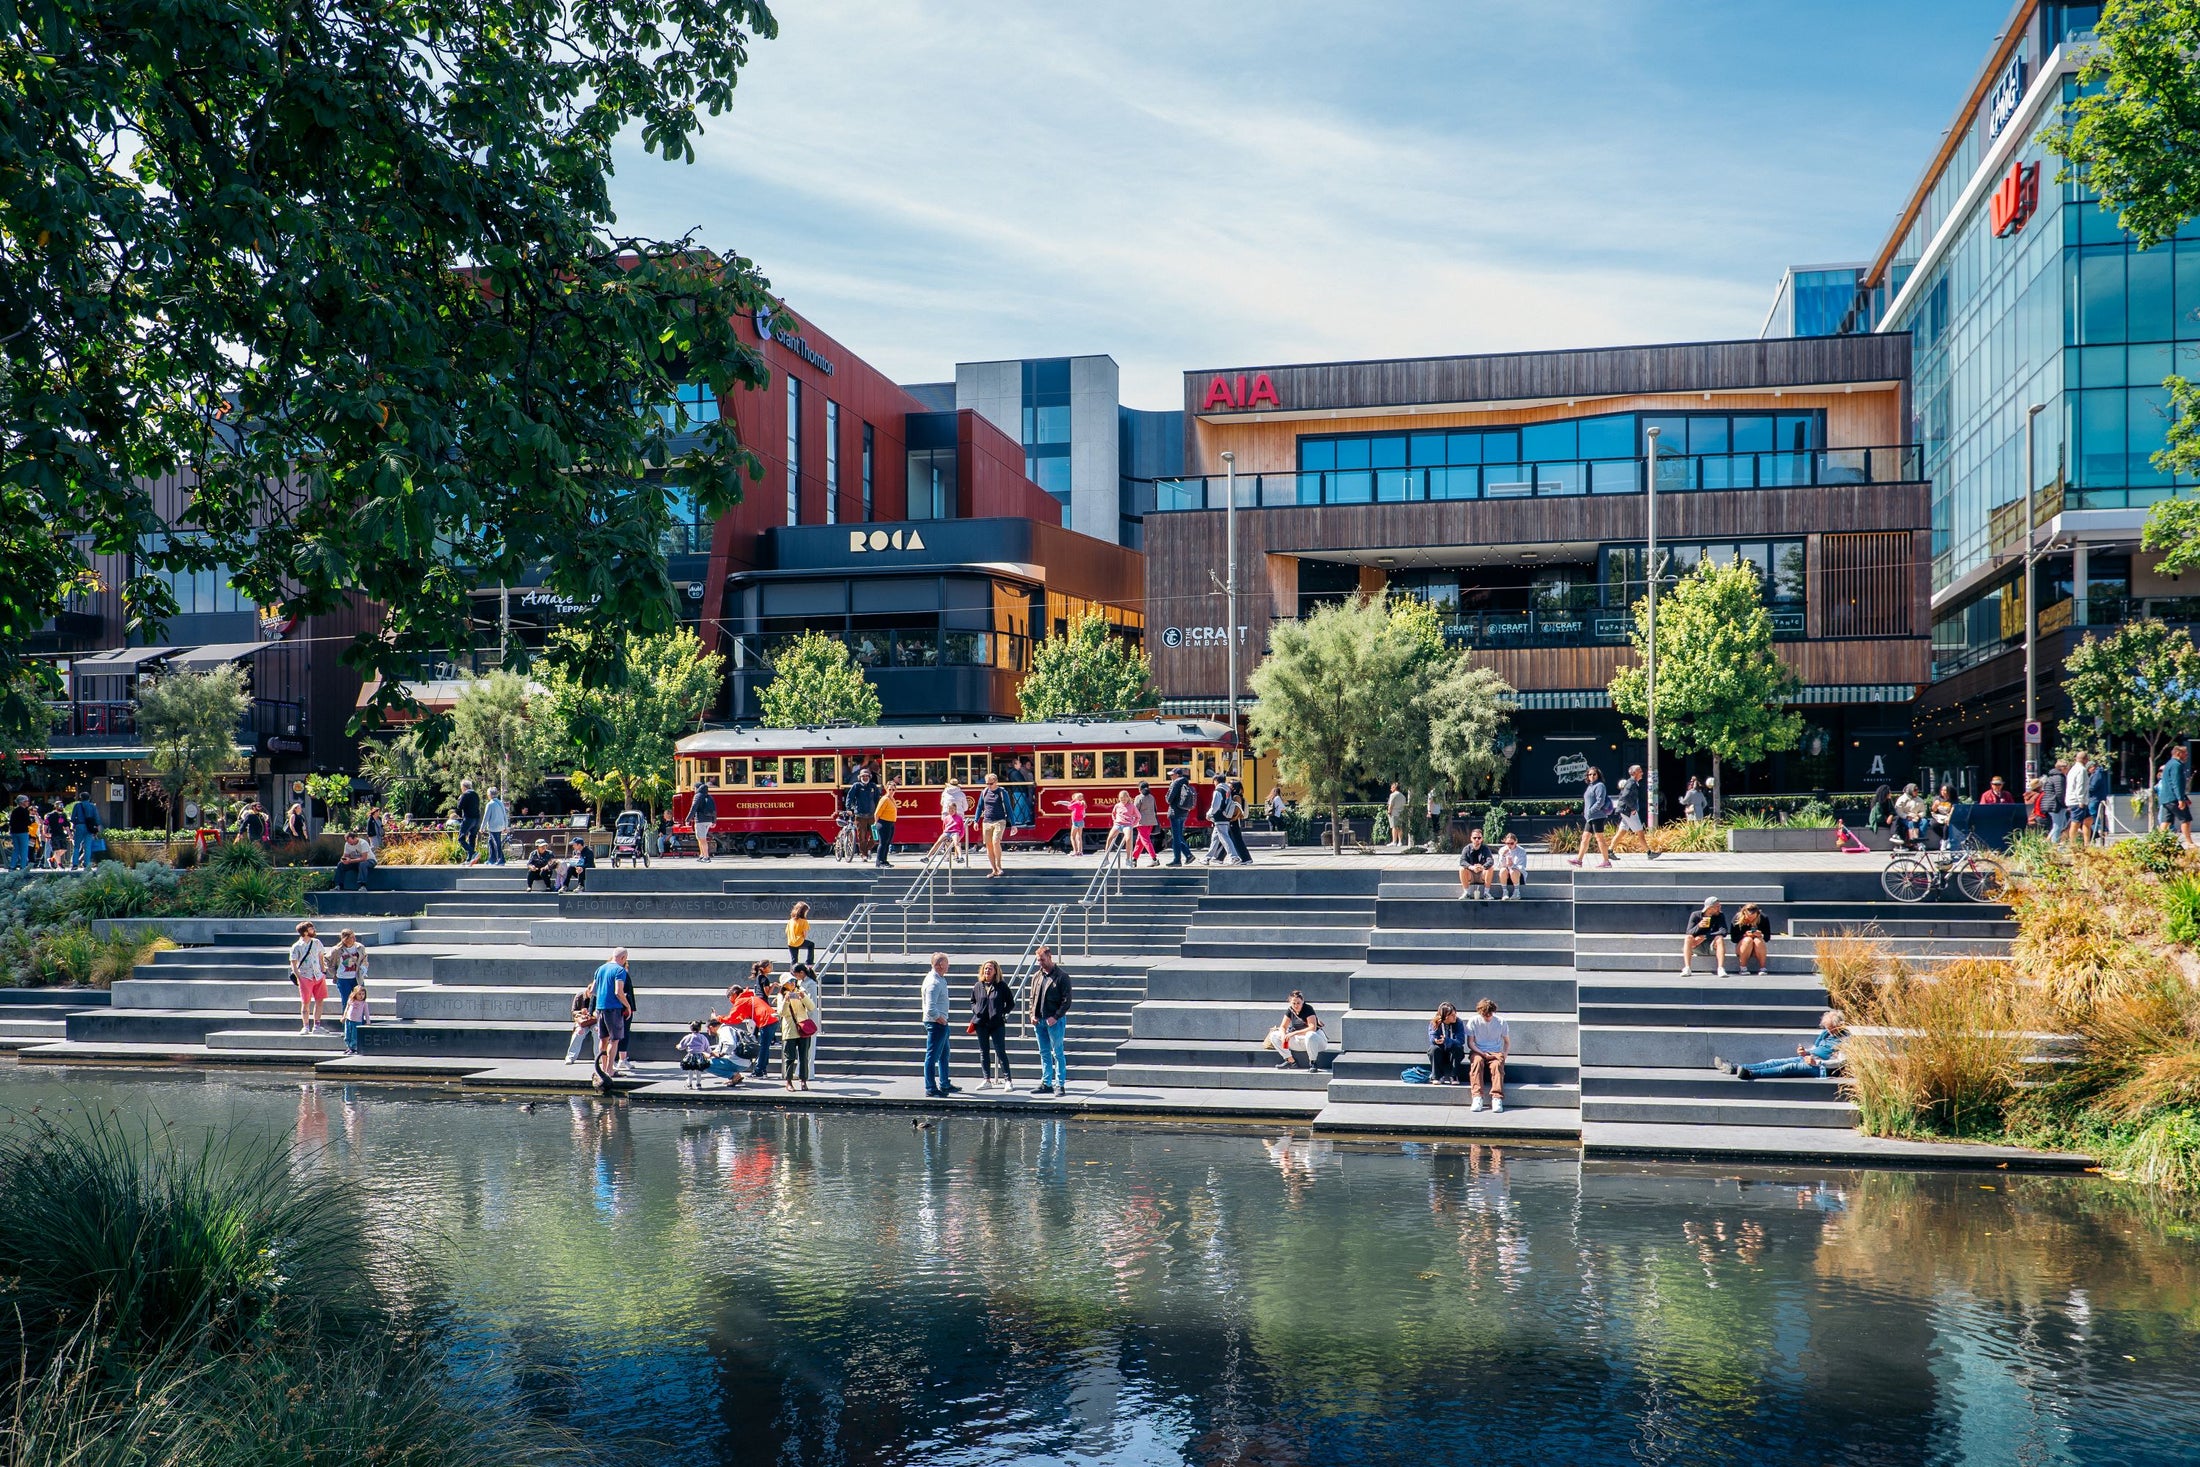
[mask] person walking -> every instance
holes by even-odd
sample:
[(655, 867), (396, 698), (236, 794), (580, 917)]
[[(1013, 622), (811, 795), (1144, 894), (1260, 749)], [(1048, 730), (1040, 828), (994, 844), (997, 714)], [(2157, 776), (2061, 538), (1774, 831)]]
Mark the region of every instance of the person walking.
[(939, 839), (949, 844), (943, 861), (951, 861), (959, 857), (966, 869), (969, 864), (969, 837), (967, 817), (970, 806), (968, 795), (957, 780), (951, 776), (941, 792), (939, 805), (943, 831)]
[(696, 842), (699, 862), (709, 862), (712, 856), (711, 840), (716, 811), (709, 781), (699, 779), (694, 786), (689, 811), (690, 824)]
[(1392, 781), (1386, 801), (1385, 810), (1390, 833), (1389, 848), (1395, 851), (1404, 851), (1408, 844), (1407, 816), (1409, 801), (1398, 782)]
[(1191, 784), (1189, 767), (1180, 767), (1174, 771), (1165, 793), (1165, 801), (1168, 812), (1171, 848), (1171, 867), (1191, 864), (1192, 854), (1185, 837), (1187, 821), (1196, 803), (1196, 795)]
[(99, 822), (95, 808), (89, 800), (79, 792), (72, 792), (73, 798), (68, 811), (71, 833), (70, 868), (77, 870), (87, 870), (92, 863), (93, 848), (91, 839), (99, 832)]
[(1205, 858), (1205, 864), (1230, 864), (1234, 858), (1226, 832), (1225, 821), (1230, 805), (1229, 783), (1226, 776), (1218, 776), (1214, 782), (1206, 814), (1209, 825), (1209, 841)]
[[(984, 1077), (978, 1089), (1012, 1089), (1012, 1079), (1006, 1047), (1006, 1031), (1012, 1004), (1012, 995), (1003, 979), (999, 962), (988, 959), (981, 963), (970, 997), (971, 1010), (970, 1031), (976, 1037)], [(1000, 1073), (997, 1082), (994, 1073), (996, 1057)]]
[(18, 794), (10, 806), (8, 821), (10, 844), (9, 870), (30, 870), (30, 833), (35, 814), (27, 794)]
[(883, 791), (874, 779), (869, 764), (860, 765), (843, 799), (843, 806), (851, 817), (857, 845), (858, 860), (870, 860), (874, 854), (875, 843), (872, 830)]
[(2180, 742), (2173, 746), (2168, 758), (2163, 764), (2155, 786), (2156, 818), (2160, 824), (2178, 832), (2184, 846), (2189, 849), (2192, 845), (2189, 791), (2189, 775), (2184, 743)]
[(479, 864), (478, 847), (481, 825), (481, 800), (470, 779), (462, 779), (455, 810), (458, 827), (458, 839), (469, 866)]
[(1089, 809), (1085, 794), (1081, 789), (1072, 792), (1064, 807), (1068, 825), (1067, 837), (1068, 853), (1074, 857), (1081, 857), (1085, 852), (1085, 832), (1088, 821)]
[(1108, 834), (1104, 843), (1102, 854), (1103, 859), (1119, 846), (1127, 853), (1133, 845), (1137, 819), (1135, 795), (1132, 790), (1126, 788), (1119, 791), (1111, 812)]
[(814, 963), (816, 954), (815, 945), (810, 935), (810, 903), (797, 901), (793, 907), (786, 925), (785, 938), (791, 966), (806, 959)]
[[(1709, 812), (1710, 800), (1699, 777), (1691, 776), (1680, 801), (1686, 821), (1697, 822), (1703, 820)], [(1881, 785), (1881, 792), (1892, 795), (1887, 786)]]
[(1622, 840), (1630, 833), (1638, 837), (1646, 859), (1655, 860), (1658, 854), (1650, 843), (1646, 828), (1647, 788), (1641, 765), (1631, 765), (1617, 787), (1614, 796), (1614, 814), (1620, 831), (1613, 837), (1612, 849), (1616, 853)]
[(1010, 819), (1009, 798), (996, 773), (988, 772), (976, 803), (976, 813), (989, 867), (988, 879), (1003, 876), (1003, 850)]
[(1607, 868), (1613, 863), (1612, 841), (1608, 829), (1613, 813), (1613, 806), (1599, 768), (1592, 766), (1585, 771), (1585, 786), (1583, 800), (1583, 832), (1578, 853), (1566, 859), (1571, 866), (1582, 866), (1593, 844), (1601, 848), (1603, 863)]
[(292, 801), (286, 812), (284, 832), (286, 839), (295, 842), (303, 842), (309, 839), (308, 821), (303, 803), (299, 801)]
[(2090, 809), (2089, 831), (2098, 842), (2105, 845), (2111, 839), (2112, 827), (2111, 801), (2113, 782), (2105, 759), (2095, 762), (2088, 786)]
[(482, 830), (488, 842), (488, 865), (498, 867), (506, 864), (506, 838), (510, 825), (509, 813), (496, 788), (488, 789), (482, 816)]
[(297, 939), (289, 950), (290, 972), (299, 994), (301, 1025), (299, 1032), (303, 1035), (326, 1032), (321, 1023), (328, 989), (326, 977), (325, 952), (312, 922), (302, 922), (296, 927)]
[(887, 781), (874, 808), (874, 819), (877, 831), (876, 864), (880, 867), (891, 867), (890, 856), (898, 820), (898, 781)]
[(72, 856), (70, 845), (70, 820), (62, 801), (56, 797), (47, 812), (44, 823), (46, 836), (47, 864), (50, 869), (64, 869), (70, 864)]
[(631, 975), (628, 966), (628, 949), (619, 946), (595, 972), (592, 1000), (597, 1038), (593, 1080), (597, 1089), (608, 1091), (616, 1074), (619, 1058), (628, 1041), (632, 1010)]
[(1158, 821), (1158, 807), (1156, 799), (1148, 781), (1141, 780), (1138, 784), (1134, 804), (1137, 823), (1130, 864), (1136, 865), (1139, 854), (1143, 852), (1153, 866), (1158, 867), (1160, 863), (1153, 837)]
[(790, 1090), (809, 1090), (812, 1075), (815, 1040), (818, 1026), (816, 1002), (800, 980), (809, 971), (807, 965), (797, 965), (779, 986), (776, 1011), (777, 1026), (781, 1032), (783, 1060), (782, 1075), (784, 1087)]
[(922, 981), (920, 993), (921, 1014), (925, 1032), (924, 1084), (926, 1097), (938, 1098), (957, 1093), (949, 1078), (949, 991), (946, 976), (950, 961), (945, 953), (935, 951)]
[(2041, 807), (2049, 822), (2049, 838), (2059, 844), (2063, 839), (2068, 820), (2067, 797), (2067, 773), (2070, 763), (2065, 759), (2058, 759), (2040, 779)]
[(370, 805), (363, 828), (363, 832), (371, 851), (378, 855), (382, 849), (386, 834), (386, 820), (379, 805)]
[(1224, 829), (1234, 857), (1239, 864), (1251, 865), (1252, 861), (1243, 831), (1243, 823), (1247, 814), (1242, 781), (1233, 776), (1228, 783), (1228, 799), (1224, 814)]
[(338, 944), (328, 952), (327, 966), (333, 969), (340, 1010), (348, 1005), (353, 988), (366, 980), (370, 965), (368, 950), (357, 939), (354, 929), (340, 929)]
[(2081, 750), (2074, 756), (2066, 773), (2064, 786), (2066, 815), (2064, 831), (2073, 847), (2089, 843), (2091, 822), (2090, 785), (2092, 769), (2086, 754)]
[(1432, 785), (1427, 794), (1425, 810), (1432, 846), (1440, 846), (1447, 837), (1447, 823), (1444, 819), (1444, 803), (1439, 789)]
[(1072, 987), (1069, 972), (1057, 963), (1051, 946), (1041, 945), (1034, 954), (1037, 968), (1031, 987), (1029, 1010), (1040, 1053), (1041, 1078), (1035, 1094), (1051, 1093), (1058, 1097), (1066, 1095), (1066, 1065), (1064, 1042), (1067, 1015), (1072, 1004)]

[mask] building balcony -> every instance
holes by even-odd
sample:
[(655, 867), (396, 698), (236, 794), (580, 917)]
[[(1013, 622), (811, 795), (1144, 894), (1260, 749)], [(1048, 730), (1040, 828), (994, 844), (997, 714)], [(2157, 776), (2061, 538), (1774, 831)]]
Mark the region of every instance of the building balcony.
[[(847, 644), (853, 663), (871, 673), (943, 667), (994, 667), (1022, 674), (1030, 669), (1031, 639), (1027, 636), (987, 631), (906, 628), (830, 633)], [(768, 676), (771, 656), (796, 641), (799, 633), (747, 634), (730, 637), (731, 670), (737, 675)]]
[[(1485, 650), (1508, 648), (1618, 646), (1627, 644), (1634, 622), (1632, 612), (1621, 608), (1591, 607), (1579, 609), (1465, 613), (1453, 616), (1445, 625), (1446, 642), (1455, 647)], [(1776, 600), (1768, 603), (1776, 640), (1802, 639), (1806, 632), (1805, 604), (1800, 600)]]
[[(1544, 462), (1237, 474), (1237, 504), (1240, 509), (1349, 504), (1473, 501), (1639, 494), (1643, 489), (1643, 459), (1623, 458)], [(1658, 483), (1660, 492), (1722, 491), (1922, 482), (1921, 450), (1913, 445), (1894, 446), (1660, 457)], [(1204, 475), (1131, 482), (1131, 494), (1139, 514), (1224, 509), (1228, 493), (1226, 475)]]

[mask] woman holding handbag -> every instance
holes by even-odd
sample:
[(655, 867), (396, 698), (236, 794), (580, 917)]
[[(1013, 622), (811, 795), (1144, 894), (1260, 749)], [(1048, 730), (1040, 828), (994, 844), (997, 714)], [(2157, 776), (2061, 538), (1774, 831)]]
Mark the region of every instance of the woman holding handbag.
[(812, 1073), (815, 1039), (818, 1029), (818, 1007), (804, 981), (809, 972), (807, 964), (796, 966), (777, 990), (776, 1014), (781, 1037), (783, 1060), (783, 1082), (789, 1090), (809, 1090)]

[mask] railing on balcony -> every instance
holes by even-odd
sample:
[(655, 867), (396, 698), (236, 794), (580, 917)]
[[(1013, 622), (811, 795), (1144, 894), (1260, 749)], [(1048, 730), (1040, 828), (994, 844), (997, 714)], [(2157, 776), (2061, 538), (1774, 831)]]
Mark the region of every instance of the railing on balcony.
[[(996, 667), (1017, 672), (1029, 671), (1031, 639), (1027, 636), (987, 631), (894, 629), (825, 634), (847, 643), (854, 663), (870, 670), (919, 669), (949, 666)], [(743, 634), (731, 638), (734, 671), (755, 674), (768, 671), (771, 656), (797, 639), (795, 634)]]
[[(1642, 492), (1642, 459), (1622, 458), (1547, 462), (1238, 474), (1236, 481), (1239, 508), (1617, 495)], [(1916, 482), (1922, 477), (1920, 448), (1897, 446), (1661, 457), (1658, 484), (1661, 493)], [(1139, 513), (1162, 513), (1226, 508), (1226, 476), (1208, 474), (1134, 482), (1134, 499)]]
[[(1456, 647), (1481, 649), (1624, 645), (1633, 626), (1632, 612), (1620, 608), (1592, 607), (1576, 609), (1468, 613), (1451, 617), (1445, 628), (1447, 642)], [(1799, 639), (1806, 633), (1804, 602), (1784, 599), (1767, 603), (1776, 639)]]
[[(139, 740), (137, 705), (134, 700), (91, 700), (72, 702), (55, 700), (47, 704), (53, 723), (47, 742), (48, 750), (134, 744)], [(239, 744), (259, 748), (267, 737), (300, 737), (305, 727), (305, 709), (301, 703), (266, 699), (252, 699), (236, 733)]]

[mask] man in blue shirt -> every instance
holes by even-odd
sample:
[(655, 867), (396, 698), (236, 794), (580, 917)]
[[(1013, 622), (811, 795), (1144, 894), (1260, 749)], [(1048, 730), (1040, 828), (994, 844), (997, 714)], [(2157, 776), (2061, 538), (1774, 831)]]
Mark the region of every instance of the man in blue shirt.
[(631, 1011), (630, 975), (627, 966), (628, 950), (621, 946), (613, 952), (610, 959), (596, 970), (594, 977), (594, 998), (598, 1029), (598, 1046), (595, 1060), (596, 1078), (599, 1088), (608, 1089), (616, 1066), (617, 1058), (625, 1043)]
[(1847, 1030), (1845, 1016), (1838, 1009), (1829, 1009), (1822, 1014), (1820, 1031), (1809, 1044), (1798, 1046), (1793, 1057), (1745, 1065), (1733, 1064), (1714, 1058), (1713, 1068), (1743, 1080), (1795, 1078), (1822, 1078), (1838, 1073), (1842, 1066), (1841, 1045)]
[(921, 1007), (925, 1036), (925, 1094), (929, 1097), (943, 1097), (957, 1092), (949, 1080), (949, 1039), (950, 997), (946, 976), (949, 966), (948, 955), (935, 952), (921, 983)]
[(2179, 831), (2183, 844), (2189, 848), (2192, 844), (2188, 772), (2182, 744), (2173, 748), (2170, 757), (2162, 766), (2157, 783), (2156, 796), (2159, 823)]

